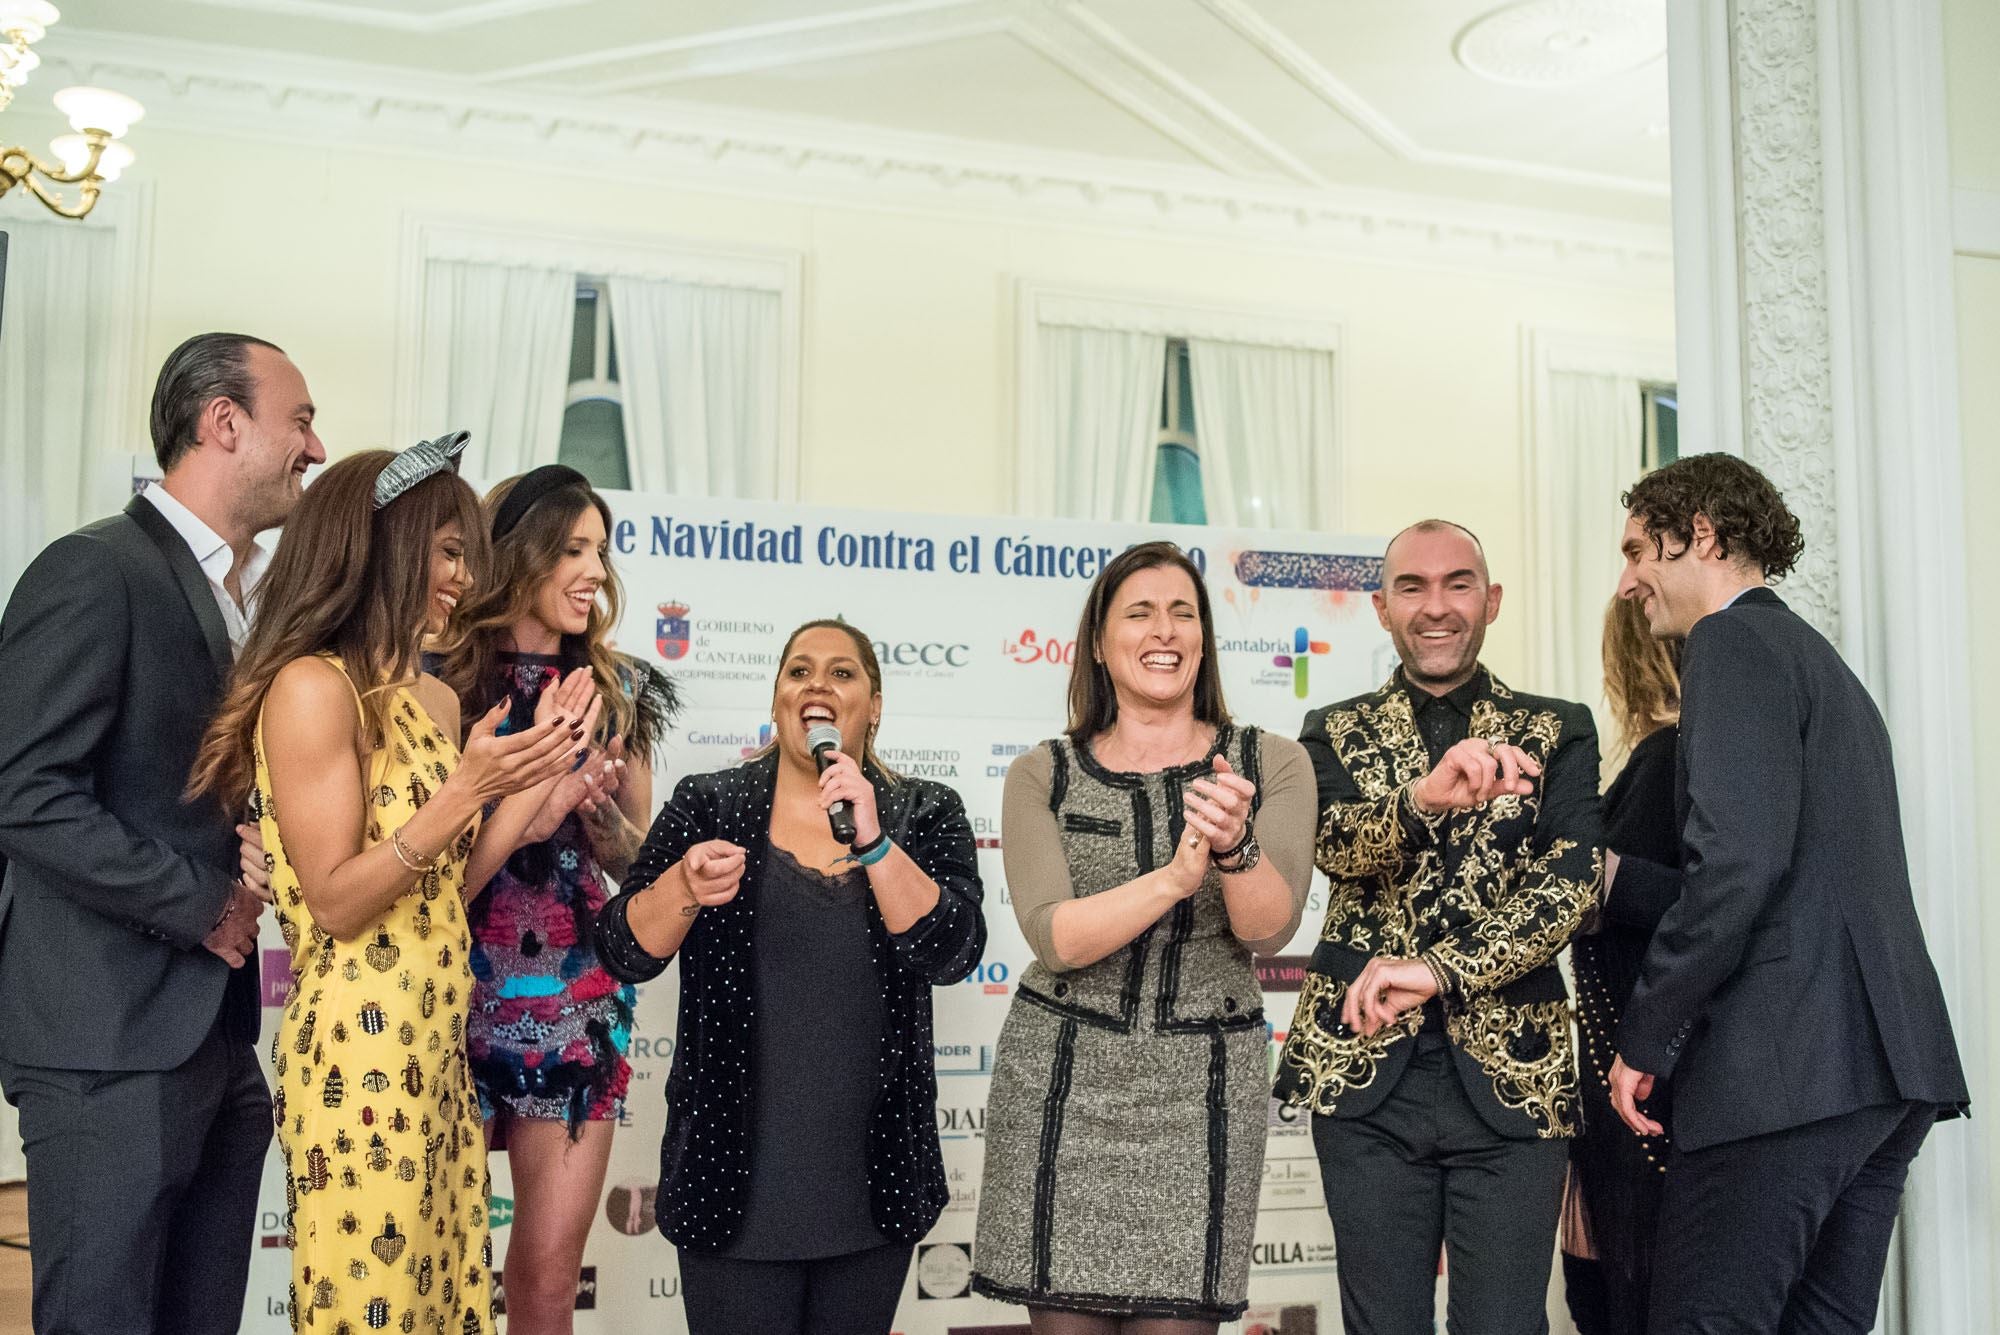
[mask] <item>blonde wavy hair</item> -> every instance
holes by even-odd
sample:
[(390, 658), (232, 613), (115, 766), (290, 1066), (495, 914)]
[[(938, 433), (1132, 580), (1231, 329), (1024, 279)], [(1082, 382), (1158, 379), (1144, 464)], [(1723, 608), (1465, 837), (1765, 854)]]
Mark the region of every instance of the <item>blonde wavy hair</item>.
[(1637, 744), (1659, 728), (1678, 724), (1681, 702), (1679, 669), (1683, 640), (1655, 638), (1644, 615), (1640, 600), (1613, 597), (1605, 613), (1602, 643), (1605, 694), (1616, 730), (1617, 755), (1628, 754)]

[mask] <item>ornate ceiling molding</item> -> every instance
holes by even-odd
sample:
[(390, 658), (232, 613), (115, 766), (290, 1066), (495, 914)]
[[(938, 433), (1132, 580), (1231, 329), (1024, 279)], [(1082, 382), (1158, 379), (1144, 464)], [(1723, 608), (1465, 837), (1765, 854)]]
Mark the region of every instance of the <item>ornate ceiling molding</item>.
[(613, 169), (671, 186), (847, 205), (1203, 238), (1289, 250), (1338, 251), (1401, 262), (1506, 271), (1659, 290), (1671, 284), (1671, 241), (1667, 228), (1402, 194), (1237, 179), (1219, 171), (1141, 164), (654, 99), (583, 99), (332, 61), (277, 57), (268, 52), (69, 29), (45, 44), (50, 77), (120, 87), (147, 105), (149, 131), (172, 128), (477, 159), (515, 165), (529, 159), (538, 173)]
[(211, 7), (268, 14), (286, 18), (309, 19), (402, 32), (423, 34), (453, 31), (502, 19), (536, 14), (581, 5), (587, 0), (478, 0), (427, 13), (410, 13), (406, 9), (345, 2), (341, 0), (188, 0)]
[(511, 87), (556, 75), (586, 73), (593, 90), (614, 94), (669, 86), (675, 83), (783, 68), (840, 57), (900, 51), (1003, 31), (1009, 26), (1012, 0), (894, 0), (890, 3), (607, 47), (507, 67), (475, 76), (474, 82)]
[(1452, 45), (1456, 59), (1470, 72), (1493, 81), (1514, 86), (1541, 88), (1567, 86), (1628, 72), (1663, 58), (1666, 50), (1665, 6), (1645, 0), (1521, 0), (1468, 24)]
[(1197, 0), (1206, 9), (1301, 86), (1370, 137), (1382, 148), (1405, 161), (1660, 197), (1668, 195), (1668, 184), (1657, 180), (1574, 170), (1544, 164), (1432, 149), (1417, 142), (1345, 82), (1341, 81), (1304, 47), (1261, 14), (1249, 0)]

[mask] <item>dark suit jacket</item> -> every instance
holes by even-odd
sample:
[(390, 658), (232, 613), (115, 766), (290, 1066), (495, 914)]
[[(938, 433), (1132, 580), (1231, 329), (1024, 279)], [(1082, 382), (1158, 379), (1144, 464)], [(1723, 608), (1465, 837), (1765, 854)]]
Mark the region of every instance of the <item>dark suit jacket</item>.
[[(1914, 1099), (1961, 1111), (1969, 1099), (1941, 989), (1927, 951), (1909, 883), (1888, 731), (1865, 689), (1828, 642), (1767, 589), (1752, 589), (1729, 608), (1698, 621), (1685, 646), (1677, 799), (1684, 845), (1680, 893), (1661, 921), (1618, 1033), (1617, 1049), (1631, 1068), (1674, 1079), (1672, 1134), (1688, 1150), (1801, 1125), (1877, 1103)], [(1612, 902), (1626, 889), (1622, 863)]]
[(233, 972), (201, 944), (226, 907), (237, 862), (233, 817), (210, 798), (190, 805), (180, 797), (232, 660), (226, 632), (210, 587), (186, 542), (150, 502), (135, 496), (124, 512), (61, 538), (44, 550), (17, 582), (0, 630), (0, 847), (8, 862), (0, 893), (0, 1059), (20, 1064), (82, 1070), (167, 1070), (184, 1062), (211, 1031), (227, 999), (231, 1034), (254, 1040), (259, 1019), (255, 964)]
[[(727, 905), (701, 909), (682, 944), (677, 1042), (666, 1088), (668, 1108), (656, 1216), (663, 1235), (681, 1247), (707, 1253), (725, 1248), (741, 1228), (749, 1177), (752, 1077), (758, 1025), (785, 1026), (785, 1015), (759, 1014), (752, 984), (753, 922), (762, 880), (779, 759), (773, 752), (721, 771), (684, 777), (658, 814), (625, 882), (633, 888), (613, 899), (599, 916), (594, 937), (598, 955), (611, 975), (625, 982), (647, 982), (668, 966), (639, 946), (627, 922), (633, 892), (650, 884), (697, 843), (720, 838), (741, 846), (746, 856), (739, 892)], [(973, 832), (957, 792), (934, 780), (904, 779), (890, 786), (870, 767), (883, 828), (940, 887), (940, 900), (931, 912), (900, 934), (889, 933), (871, 895), (865, 904), (886, 1014), (881, 1091), (870, 1118), (867, 1155), (874, 1220), (886, 1237), (913, 1244), (929, 1231), (949, 1198), (937, 1132), (931, 988), (963, 980), (979, 962), (986, 940)]]
[(1275, 1093), (1286, 1102), (1334, 1117), (1362, 1117), (1382, 1105), (1406, 1068), (1423, 1014), (1364, 1039), (1338, 1021), (1345, 990), (1372, 956), (1423, 957), (1450, 985), (1442, 1000), (1455, 1064), (1469, 1098), (1495, 1133), (1511, 1138), (1565, 1137), (1577, 1131), (1577, 1090), (1570, 1008), (1556, 958), (1596, 899), (1601, 882), (1597, 744), (1590, 712), (1578, 704), (1515, 693), (1483, 670), (1468, 735), (1522, 747), (1544, 767), (1532, 797), (1503, 797), (1468, 811), (1421, 817), (1410, 803), (1409, 788), (1432, 768), (1399, 677), (1376, 691), (1308, 714), (1301, 737), (1315, 766), (1323, 806), (1315, 860), (1331, 881), (1327, 915), (1279, 1062)]

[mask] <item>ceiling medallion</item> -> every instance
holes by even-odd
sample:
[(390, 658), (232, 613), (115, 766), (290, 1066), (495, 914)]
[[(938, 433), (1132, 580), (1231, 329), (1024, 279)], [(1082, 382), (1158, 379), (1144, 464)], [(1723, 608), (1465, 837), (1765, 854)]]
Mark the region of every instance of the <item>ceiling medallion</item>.
[(1633, 70), (1663, 56), (1667, 47), (1664, 0), (1522, 0), (1472, 22), (1455, 38), (1454, 53), (1461, 66), (1482, 77), (1513, 86), (1546, 87), (1576, 84)]

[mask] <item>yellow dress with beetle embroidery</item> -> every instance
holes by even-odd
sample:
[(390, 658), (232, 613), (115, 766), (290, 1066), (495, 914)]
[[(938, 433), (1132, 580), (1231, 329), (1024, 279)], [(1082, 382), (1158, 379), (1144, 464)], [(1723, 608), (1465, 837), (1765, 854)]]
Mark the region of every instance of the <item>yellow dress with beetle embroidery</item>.
[[(339, 941), (313, 922), (284, 849), (266, 766), (260, 718), (251, 806), (269, 856), (278, 921), (290, 951), (292, 983), (273, 1048), (275, 1129), (285, 1159), (293, 1268), (290, 1305), (292, 1330), (352, 1335), (380, 1329), (414, 1335), (485, 1335), (492, 1330), (487, 1173), (481, 1119), (465, 1049), (466, 1008), (472, 991), (463, 876), (477, 821), (440, 856), (435, 866), (354, 941)], [(385, 840), (446, 780), (459, 759), (457, 750), (407, 688), (399, 688), (390, 706), (390, 735), (369, 762), (367, 847)]]

